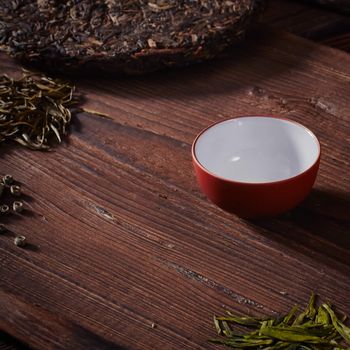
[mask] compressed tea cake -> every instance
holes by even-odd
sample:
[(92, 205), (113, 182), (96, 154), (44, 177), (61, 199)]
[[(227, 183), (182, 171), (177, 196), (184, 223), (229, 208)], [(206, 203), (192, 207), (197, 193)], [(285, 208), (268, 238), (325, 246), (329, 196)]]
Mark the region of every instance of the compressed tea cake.
[(179, 66), (213, 57), (229, 45), (241, 39), (261, 11), (263, 0), (95, 0), (0, 0), (0, 48), (12, 56), (27, 62), (41, 65), (60, 70), (83, 68), (95, 68), (115, 72), (137, 73), (155, 70), (167, 66)]

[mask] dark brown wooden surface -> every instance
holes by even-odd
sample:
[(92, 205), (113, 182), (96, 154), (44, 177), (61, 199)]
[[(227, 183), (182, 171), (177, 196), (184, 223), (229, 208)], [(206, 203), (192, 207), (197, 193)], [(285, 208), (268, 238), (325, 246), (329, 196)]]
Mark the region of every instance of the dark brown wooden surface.
[(270, 0), (266, 9), (263, 20), (265, 22), (277, 29), (290, 32), (316, 42), (350, 52), (350, 16), (311, 4), (306, 1), (286, 0)]
[(318, 4), (327, 8), (333, 9), (343, 13), (350, 13), (350, 4), (348, 0), (309, 0), (310, 2)]
[[(272, 314), (286, 310), (295, 303), (305, 303), (311, 290), (334, 303), (340, 311), (350, 314), (350, 184), (349, 175), (350, 56), (340, 51), (316, 45), (288, 34), (262, 29), (261, 34), (223, 59), (186, 69), (130, 79), (88, 79), (78, 82), (78, 89), (86, 95), (84, 107), (106, 115), (82, 113), (77, 116), (68, 143), (49, 153), (33, 152), (9, 145), (0, 147), (0, 173), (11, 173), (22, 182), (29, 210), (21, 219), (5, 221), (13, 232), (0, 236), (0, 329), (36, 349), (215, 349), (205, 340), (215, 334), (211, 316), (229, 308), (239, 313)], [(210, 123), (227, 117), (250, 113), (282, 115), (301, 122), (312, 129), (320, 139), (323, 149), (322, 164), (314, 191), (300, 207), (276, 219), (253, 222), (245, 221), (222, 211), (208, 202), (198, 189), (191, 166), (190, 145), (196, 134)], [(25, 250), (14, 246), (11, 239), (14, 233), (25, 235), (31, 244)], [(1, 55), (1, 73), (14, 73), (19, 67), (5, 56)]]

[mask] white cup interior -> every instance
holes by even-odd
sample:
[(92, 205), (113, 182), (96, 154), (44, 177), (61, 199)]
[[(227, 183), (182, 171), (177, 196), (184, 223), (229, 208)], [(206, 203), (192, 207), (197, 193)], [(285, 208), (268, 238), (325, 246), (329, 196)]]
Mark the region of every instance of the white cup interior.
[(198, 137), (194, 147), (194, 153), (197, 160), (206, 170), (215, 175), (232, 181), (252, 183), (263, 183), (279, 181), (294, 177), (310, 168), (317, 161), (320, 151), (319, 142), (313, 133), (305, 127), (297, 123), (279, 118), (250, 116), (232, 119), (218, 123), (206, 130)]

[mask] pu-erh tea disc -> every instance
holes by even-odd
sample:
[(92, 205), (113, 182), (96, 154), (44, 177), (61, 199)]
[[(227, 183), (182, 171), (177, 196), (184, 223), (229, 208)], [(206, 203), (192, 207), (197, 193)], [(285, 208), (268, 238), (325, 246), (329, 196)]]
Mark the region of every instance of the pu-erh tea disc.
[(83, 68), (95, 68), (116, 72), (137, 73), (155, 70), (167, 66), (179, 66), (213, 57), (228, 46), (242, 38), (261, 11), (263, 0), (94, 0), (0, 0), (0, 48), (14, 57), (30, 63), (34, 63), (60, 70)]

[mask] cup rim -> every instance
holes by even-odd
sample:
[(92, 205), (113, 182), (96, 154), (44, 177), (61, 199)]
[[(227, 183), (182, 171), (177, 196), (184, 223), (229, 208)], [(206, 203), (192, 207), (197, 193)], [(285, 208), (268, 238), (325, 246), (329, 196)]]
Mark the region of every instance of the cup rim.
[[(314, 133), (308, 128), (302, 124), (298, 122), (281, 116), (265, 115), (258, 114), (254, 115), (250, 114), (248, 115), (241, 115), (233, 117), (226, 118), (213, 123), (208, 126), (199, 132), (195, 138), (192, 144), (191, 150), (192, 158), (196, 165), (200, 168), (206, 173), (220, 180), (230, 183), (239, 185), (260, 186), (269, 186), (273, 184), (279, 184), (291, 181), (296, 179), (302, 176), (315, 166), (320, 160), (321, 154), (321, 145), (318, 139)], [(306, 169), (302, 172), (298, 174), (288, 178), (280, 180), (265, 182), (250, 182), (238, 181), (219, 176), (214, 173), (210, 171), (201, 164), (198, 159), (195, 152), (196, 144), (199, 138), (208, 130), (218, 124), (237, 119), (242, 118), (248, 118), (251, 117), (256, 117), (271, 118), (283, 120), (297, 125), (303, 128), (315, 139), (318, 150), (317, 156), (314, 162)]]

